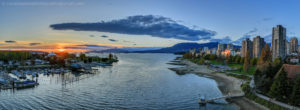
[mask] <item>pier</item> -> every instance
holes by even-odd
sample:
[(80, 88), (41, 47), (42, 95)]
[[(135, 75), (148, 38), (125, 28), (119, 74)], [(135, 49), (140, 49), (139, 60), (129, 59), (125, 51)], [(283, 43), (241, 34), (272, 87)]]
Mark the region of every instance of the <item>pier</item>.
[(207, 103), (215, 103), (216, 100), (226, 99), (235, 98), (243, 97), (244, 95), (245, 94), (237, 95), (231, 95), (229, 94), (224, 96), (207, 99), (203, 99), (205, 100), (202, 99), (199, 99), (199, 104), (205, 105)]

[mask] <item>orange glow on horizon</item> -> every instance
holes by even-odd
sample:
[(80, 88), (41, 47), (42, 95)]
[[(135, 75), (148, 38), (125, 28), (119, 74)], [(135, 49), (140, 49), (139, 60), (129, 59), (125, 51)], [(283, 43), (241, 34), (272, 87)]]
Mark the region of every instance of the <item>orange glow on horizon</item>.
[(66, 50), (64, 49), (58, 49), (58, 51), (63, 52)]
[(60, 49), (0, 49), (0, 51), (33, 51), (48, 52), (65, 52), (70, 53), (83, 52), (87, 52), (90, 50), (82, 49), (64, 49), (64, 51), (60, 51)]

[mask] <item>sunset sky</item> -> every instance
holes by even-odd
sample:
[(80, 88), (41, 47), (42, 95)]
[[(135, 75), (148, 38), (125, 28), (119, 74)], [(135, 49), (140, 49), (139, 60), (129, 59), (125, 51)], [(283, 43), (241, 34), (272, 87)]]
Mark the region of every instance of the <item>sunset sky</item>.
[(293, 37), (295, 36), (300, 38), (300, 9), (298, 0), (290, 0), (286, 1), (282, 0), (275, 1), (271, 0), (0, 0), (0, 49), (59, 49), (63, 48), (76, 50), (85, 49), (105, 49), (115, 47), (162, 47), (171, 46), (177, 43), (184, 42), (200, 42), (198, 43), (228, 39), (234, 41), (245, 36), (254, 36), (259, 35), (264, 37), (270, 35), (272, 27), (281, 24), (287, 28), (287, 35)]

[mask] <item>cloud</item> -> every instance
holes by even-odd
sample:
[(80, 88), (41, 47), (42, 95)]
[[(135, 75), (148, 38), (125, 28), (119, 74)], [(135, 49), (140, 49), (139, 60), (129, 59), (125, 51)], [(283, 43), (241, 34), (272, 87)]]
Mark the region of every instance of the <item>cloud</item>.
[(16, 41), (8, 40), (9, 41), (5, 41), (5, 43), (16, 43)]
[(227, 44), (232, 42), (232, 41), (229, 36), (226, 36), (226, 37), (219, 39), (211, 39), (210, 42), (216, 42), (223, 43)]
[(203, 29), (200, 30), (192, 29), (188, 27), (178, 23), (177, 21), (172, 20), (172, 19), (161, 16), (147, 15), (137, 15), (135, 16), (130, 16), (124, 19), (121, 19), (104, 22), (106, 21), (104, 21), (96, 23), (68, 23), (54, 24), (50, 25), (51, 28), (55, 30), (64, 30), (85, 31), (91, 31), (106, 32), (123, 34), (140, 35), (149, 35), (155, 37), (166, 38), (170, 38), (193, 41), (209, 39), (217, 33), (214, 31)]
[(93, 35), (89, 35), (89, 37), (96, 37)]
[(246, 35), (253, 36), (257, 34), (255, 33), (259, 30), (256, 28), (254, 28), (248, 32), (244, 34), (244, 36), (248, 36)]
[(247, 32), (240, 38), (232, 42), (233, 44), (237, 45), (241, 45), (242, 41), (246, 39), (247, 38), (251, 39), (258, 35), (258, 33), (257, 35), (258, 29), (257, 28), (253, 28), (253, 29)]
[(42, 43), (29, 43), (30, 46), (40, 45)]
[(87, 47), (106, 47), (108, 46), (95, 45), (85, 44), (83, 45), (76, 45), (74, 46)]
[(128, 43), (135, 43), (135, 42), (124, 40), (123, 41), (123, 42)]
[(87, 51), (94, 50), (102, 50), (114, 48), (116, 47), (110, 46), (97, 45), (91, 44), (85, 44), (81, 45), (76, 45), (64, 47), (67, 49), (76, 49), (89, 50)]
[(108, 36), (107, 35), (103, 35), (99, 37), (108, 38)]
[(118, 40), (113, 39), (109, 39), (109, 41), (113, 42), (117, 42)]
[(273, 19), (271, 18), (264, 18), (261, 20), (265, 21), (269, 21)]

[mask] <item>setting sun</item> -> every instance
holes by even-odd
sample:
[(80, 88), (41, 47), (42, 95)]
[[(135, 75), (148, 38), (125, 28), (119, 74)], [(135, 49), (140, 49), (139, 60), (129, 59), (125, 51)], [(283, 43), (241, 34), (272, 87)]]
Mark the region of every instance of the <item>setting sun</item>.
[(64, 49), (58, 49), (58, 51), (63, 52), (66, 50)]

